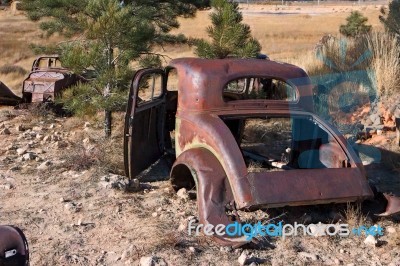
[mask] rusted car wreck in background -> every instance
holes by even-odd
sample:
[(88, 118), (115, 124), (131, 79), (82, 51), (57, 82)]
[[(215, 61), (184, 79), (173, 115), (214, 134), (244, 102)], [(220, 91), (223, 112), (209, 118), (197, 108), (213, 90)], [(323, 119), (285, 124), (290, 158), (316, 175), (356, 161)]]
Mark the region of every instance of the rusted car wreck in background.
[[(248, 59), (207, 60), (203, 59), (176, 59), (165, 69), (144, 69), (137, 72), (134, 78), (129, 98), (125, 129), (125, 162), (127, 175), (133, 178), (165, 154), (176, 156), (170, 175), (173, 187), (177, 190), (183, 187), (190, 189), (196, 188), (200, 224), (228, 224), (233, 221), (230, 212), (237, 209), (248, 210), (264, 208), (362, 201), (374, 195), (368, 184), (364, 168), (360, 160), (344, 138), (337, 130), (313, 113), (312, 86), (306, 72), (295, 66), (268, 60)], [(236, 246), (245, 243), (243, 238), (214, 235), (221, 244)], [(385, 215), (400, 211), (400, 204), (393, 201)]]
[(58, 56), (43, 56), (37, 58), (33, 63), (31, 71), (26, 79), (24, 80), (22, 90), (23, 102), (30, 103), (53, 102), (55, 98), (60, 96), (63, 89), (65, 89), (85, 79), (75, 74), (62, 66)]

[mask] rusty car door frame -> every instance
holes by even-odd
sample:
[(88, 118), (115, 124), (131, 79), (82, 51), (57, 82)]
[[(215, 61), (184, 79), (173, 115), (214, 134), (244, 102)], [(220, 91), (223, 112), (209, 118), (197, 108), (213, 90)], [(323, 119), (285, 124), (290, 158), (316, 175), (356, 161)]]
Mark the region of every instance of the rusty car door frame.
[[(125, 120), (124, 139), (124, 149), (125, 175), (132, 179), (159, 159), (164, 153), (164, 134), (166, 91), (166, 84), (165, 71), (161, 69), (142, 69), (137, 72), (132, 80)], [(160, 96), (144, 103), (139, 104), (139, 87), (141, 79), (150, 74), (156, 74), (162, 76), (162, 92)]]

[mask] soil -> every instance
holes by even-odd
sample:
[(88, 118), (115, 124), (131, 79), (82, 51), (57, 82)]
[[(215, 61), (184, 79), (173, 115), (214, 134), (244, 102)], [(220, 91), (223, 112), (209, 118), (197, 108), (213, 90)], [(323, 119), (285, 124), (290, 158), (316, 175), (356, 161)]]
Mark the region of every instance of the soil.
[[(162, 161), (157, 163), (142, 176), (140, 186), (128, 191), (124, 186), (112, 186), (106, 181), (117, 176), (109, 172), (121, 173), (122, 114), (116, 115), (113, 139), (105, 141), (102, 137), (102, 120), (88, 122), (75, 118), (59, 118), (47, 114), (39, 116), (30, 111), (1, 108), (0, 113), (0, 129), (9, 128), (10, 135), (0, 135), (0, 224), (10, 224), (20, 227), (26, 234), (30, 247), (31, 265), (139, 265), (142, 258), (142, 265), (230, 265), (239, 265), (239, 258), (246, 258), (245, 263), (255, 265), (400, 265), (400, 217), (381, 218), (365, 213), (365, 206), (354, 205), (329, 205), (279, 209), (240, 213), (241, 219), (249, 221), (282, 222), (326, 223), (345, 222), (353, 226), (376, 224), (384, 228), (384, 235), (376, 239), (376, 244), (364, 244), (366, 236), (339, 237), (335, 236), (300, 236), (283, 238), (261, 238), (258, 243), (235, 249), (219, 246), (210, 237), (187, 235), (187, 221), (197, 217), (196, 201), (174, 191), (169, 183), (167, 164)], [(396, 194), (400, 192), (398, 169), (391, 168), (382, 163), (367, 166), (368, 174), (379, 189), (389, 189)], [(379, 148), (384, 149), (394, 137), (394, 133), (385, 132), (386, 142)], [(149, 256), (160, 264), (144, 264), (143, 258)]]

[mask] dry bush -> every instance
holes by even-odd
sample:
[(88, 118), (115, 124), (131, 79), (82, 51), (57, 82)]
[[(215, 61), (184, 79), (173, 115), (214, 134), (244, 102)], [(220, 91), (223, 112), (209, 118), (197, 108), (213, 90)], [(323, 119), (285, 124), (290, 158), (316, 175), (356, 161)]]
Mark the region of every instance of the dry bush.
[(376, 85), (379, 93), (382, 97), (389, 97), (400, 93), (400, 46), (396, 37), (388, 33), (378, 32), (374, 32), (368, 36), (368, 47), (373, 54), (371, 67), (374, 71), (372, 78), (376, 81)]
[(101, 165), (101, 160), (104, 156), (103, 151), (95, 147), (90, 148), (88, 149), (80, 143), (75, 143), (77, 144), (73, 144), (71, 148), (67, 150), (63, 153), (62, 157), (65, 161), (63, 167), (67, 168), (68, 170), (79, 171), (87, 170), (96, 165)]
[(5, 74), (16, 73), (20, 75), (24, 75), (28, 72), (25, 69), (19, 66), (13, 65), (5, 65), (1, 67), (0, 68), (0, 74)]
[(359, 203), (354, 204), (348, 203), (347, 206), (346, 210), (344, 212), (345, 219), (347, 223), (348, 224), (354, 228), (367, 225), (368, 224), (368, 220), (366, 216), (362, 213), (361, 204)]

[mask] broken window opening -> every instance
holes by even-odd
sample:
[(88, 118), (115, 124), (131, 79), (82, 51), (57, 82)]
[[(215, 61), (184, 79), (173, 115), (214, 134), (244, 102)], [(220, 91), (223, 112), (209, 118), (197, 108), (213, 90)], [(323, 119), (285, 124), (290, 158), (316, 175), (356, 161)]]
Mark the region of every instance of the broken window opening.
[(350, 167), (350, 163), (347, 156), (334, 137), (330, 134), (309, 116), (279, 117), (260, 116), (256, 117), (222, 117), (225, 123), (234, 135), (241, 150), (249, 172), (260, 172), (279, 171), (299, 169), (308, 169), (339, 168)]

